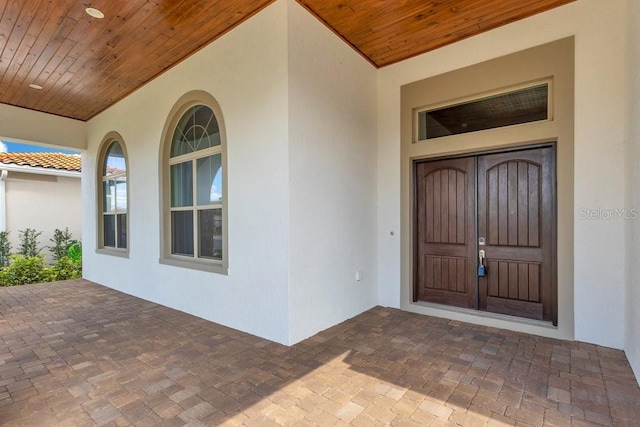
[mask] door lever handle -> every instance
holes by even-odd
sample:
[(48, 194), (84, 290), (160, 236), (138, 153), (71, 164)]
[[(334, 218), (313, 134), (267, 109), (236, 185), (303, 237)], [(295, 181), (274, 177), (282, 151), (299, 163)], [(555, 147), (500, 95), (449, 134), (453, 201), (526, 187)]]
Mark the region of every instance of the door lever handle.
[(479, 262), (477, 272), (478, 277), (485, 277), (486, 275), (486, 268), (484, 264), (485, 255), (485, 251), (483, 250), (479, 250), (478, 254), (479, 258)]

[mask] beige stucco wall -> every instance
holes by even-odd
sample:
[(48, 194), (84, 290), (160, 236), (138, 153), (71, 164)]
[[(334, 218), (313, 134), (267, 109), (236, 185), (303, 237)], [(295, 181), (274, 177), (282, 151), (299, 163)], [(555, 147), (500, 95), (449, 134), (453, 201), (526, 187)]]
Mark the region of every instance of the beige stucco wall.
[[(39, 238), (40, 245), (43, 247), (51, 245), (50, 241), (56, 228), (63, 230), (68, 227), (74, 238), (80, 240), (82, 228), (81, 195), (81, 181), (79, 177), (68, 177), (44, 175), (10, 171), (6, 183), (6, 205), (7, 229), (10, 233), (10, 239), (14, 252), (19, 246), (19, 231), (29, 227), (42, 232)], [(47, 256), (47, 260), (51, 262), (51, 254), (46, 248), (43, 252)]]

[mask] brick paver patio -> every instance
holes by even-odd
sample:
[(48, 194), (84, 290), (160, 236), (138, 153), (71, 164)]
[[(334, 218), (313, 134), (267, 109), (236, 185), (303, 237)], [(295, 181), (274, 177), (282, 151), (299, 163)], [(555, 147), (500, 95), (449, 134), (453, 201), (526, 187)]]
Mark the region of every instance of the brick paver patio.
[(640, 425), (640, 390), (623, 352), (582, 343), (561, 341), (455, 322), (378, 307), (289, 348), (85, 281), (80, 280), (0, 289), (0, 424), (9, 426), (92, 425), (126, 426), (279, 425), (310, 426), (354, 425), (443, 426)]

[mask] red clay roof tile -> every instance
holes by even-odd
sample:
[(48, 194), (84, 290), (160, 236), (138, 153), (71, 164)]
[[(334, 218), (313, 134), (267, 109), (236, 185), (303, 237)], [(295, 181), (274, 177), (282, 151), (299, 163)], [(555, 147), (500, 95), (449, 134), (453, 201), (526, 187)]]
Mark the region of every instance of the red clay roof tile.
[(49, 153), (36, 152), (32, 153), (0, 153), (0, 164), (13, 164), (21, 166), (26, 166), (69, 171), (81, 172), (81, 156), (61, 153)]

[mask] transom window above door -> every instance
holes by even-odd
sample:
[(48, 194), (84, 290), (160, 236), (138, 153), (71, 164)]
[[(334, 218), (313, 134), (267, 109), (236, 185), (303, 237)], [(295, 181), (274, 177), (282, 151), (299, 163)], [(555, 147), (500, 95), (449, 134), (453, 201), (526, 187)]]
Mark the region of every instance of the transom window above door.
[(550, 82), (546, 81), (465, 101), (427, 109), (417, 109), (417, 140), (419, 141), (497, 128), (546, 120), (551, 119), (551, 111)]

